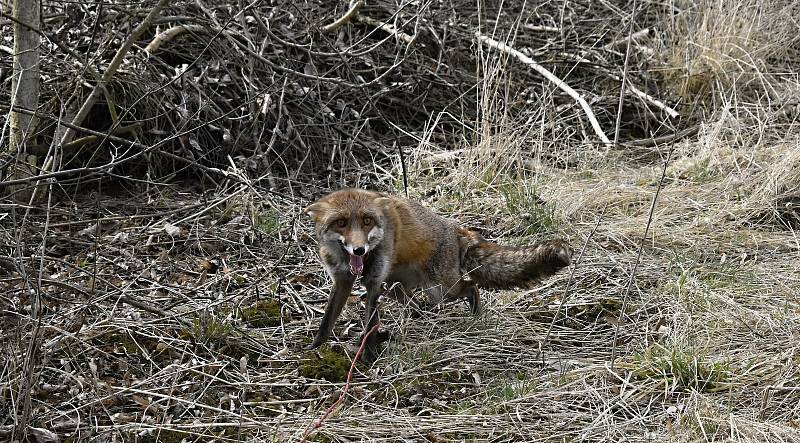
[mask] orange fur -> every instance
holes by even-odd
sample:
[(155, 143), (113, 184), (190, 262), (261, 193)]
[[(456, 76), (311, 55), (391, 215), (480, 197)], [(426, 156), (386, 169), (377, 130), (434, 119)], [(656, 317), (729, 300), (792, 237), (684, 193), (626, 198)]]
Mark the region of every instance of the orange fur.
[(391, 199), (384, 206), (388, 218), (395, 227), (394, 248), (394, 255), (391, 260), (393, 265), (423, 265), (427, 263), (433, 251), (434, 242), (430, 232), (425, 232), (423, 227), (412, 217), (409, 206), (401, 200)]

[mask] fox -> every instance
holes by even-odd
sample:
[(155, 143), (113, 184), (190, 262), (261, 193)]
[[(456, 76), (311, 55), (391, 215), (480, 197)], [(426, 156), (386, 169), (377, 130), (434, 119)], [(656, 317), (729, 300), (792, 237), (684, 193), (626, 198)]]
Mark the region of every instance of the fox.
[(476, 230), (465, 228), (413, 200), (358, 188), (344, 188), (326, 195), (304, 209), (304, 213), (313, 221), (322, 265), (333, 283), (320, 325), (311, 343), (304, 349), (311, 350), (323, 345), (329, 338), (358, 277), (366, 290), (364, 320), (362, 361), (369, 363), (375, 361), (380, 343), (379, 334), (368, 334), (380, 320), (376, 306), (386, 284), (391, 295), (414, 306), (411, 294), (420, 289), (427, 295), (428, 303), (465, 299), (472, 313), (479, 316), (481, 310), (479, 288), (490, 289), (526, 288), (570, 265), (573, 252), (566, 240), (553, 239), (522, 247), (506, 246), (488, 241)]

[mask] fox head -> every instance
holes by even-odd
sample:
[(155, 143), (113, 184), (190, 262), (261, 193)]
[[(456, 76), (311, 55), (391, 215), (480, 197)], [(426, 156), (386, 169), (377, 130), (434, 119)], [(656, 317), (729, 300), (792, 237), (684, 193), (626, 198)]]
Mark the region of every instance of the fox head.
[(319, 241), (332, 246), (338, 245), (349, 255), (351, 272), (359, 275), (363, 270), (363, 258), (380, 244), (384, 237), (386, 224), (385, 205), (391, 200), (373, 192), (354, 189), (345, 189), (329, 194), (306, 208), (304, 212), (310, 216), (315, 223), (315, 228)]

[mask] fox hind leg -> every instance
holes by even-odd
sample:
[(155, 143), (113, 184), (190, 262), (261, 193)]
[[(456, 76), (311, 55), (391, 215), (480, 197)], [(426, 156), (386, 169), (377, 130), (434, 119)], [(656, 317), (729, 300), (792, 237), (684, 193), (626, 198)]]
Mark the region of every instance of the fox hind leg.
[(471, 312), (475, 316), (479, 315), (482, 311), (478, 286), (473, 282), (460, 279), (458, 281), (448, 292), (447, 298), (450, 300), (456, 300), (465, 299), (467, 302)]
[(440, 304), (443, 301), (454, 301), (464, 299), (466, 300), (473, 315), (479, 315), (482, 311), (478, 287), (473, 281), (464, 280), (460, 275), (455, 274), (444, 280), (444, 284), (439, 285), (429, 288), (425, 291), (428, 296), (428, 306)]

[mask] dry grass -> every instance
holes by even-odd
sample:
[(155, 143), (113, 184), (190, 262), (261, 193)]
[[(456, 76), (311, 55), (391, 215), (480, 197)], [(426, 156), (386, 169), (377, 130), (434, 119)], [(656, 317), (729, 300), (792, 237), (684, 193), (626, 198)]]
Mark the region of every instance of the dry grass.
[[(570, 236), (577, 247), (588, 244), (571, 282), (564, 272), (531, 291), (486, 292), (486, 312), (479, 318), (470, 317), (465, 306), (451, 305), (423, 320), (411, 320), (402, 307), (388, 301), (383, 308), (385, 325), (398, 336), (372, 368), (360, 367), (348, 399), (313, 435), (312, 441), (385, 440), (474, 440), (785, 441), (797, 438), (800, 400), (797, 344), (800, 339), (800, 247), (794, 232), (775, 224), (746, 223), (730, 214), (753, 214), (753, 200), (736, 198), (731, 172), (706, 175), (710, 169), (678, 168), (692, 155), (680, 155), (667, 179), (625, 313), (621, 303), (659, 175), (657, 165), (636, 167), (617, 160), (590, 172), (539, 170), (550, 179), (539, 183), (540, 198), (555, 203), (553, 222), (542, 229)], [(309, 223), (298, 216), (296, 203), (266, 195), (245, 194), (173, 235), (132, 221), (88, 241), (99, 245), (98, 251), (63, 258), (84, 270), (67, 268), (45, 258), (40, 337), (42, 364), (35, 370), (32, 409), (40, 425), (67, 438), (85, 441), (117, 437), (130, 441), (173, 441), (216, 438), (221, 441), (296, 441), (337, 395), (359, 328), (360, 305), (350, 304), (337, 328), (333, 348), (319, 353), (299, 351), (314, 329), (328, 287), (313, 254)], [(485, 187), (465, 196), (454, 186), (438, 183), (439, 193), (427, 202), (510, 242), (532, 240), (518, 222), (524, 198), (511, 205), (498, 187)], [(5, 366), (1, 376), (5, 409), (18, 409), (17, 389), (23, 378), (26, 312), (15, 307), (28, 293), (18, 277), (3, 279)], [(747, 177), (747, 188), (756, 192), (776, 177), (768, 173), (798, 148), (785, 148), (782, 155), (758, 156), (758, 171)], [(167, 311), (161, 316), (119, 303), (121, 295)], [(165, 202), (130, 202), (154, 212), (181, 209)], [(610, 370), (614, 329), (618, 327), (618, 360)], [(120, 267), (128, 269), (126, 281), (105, 281), (103, 276), (119, 274)], [(734, 167), (719, 150), (717, 168)], [(89, 293), (96, 262), (96, 293)], [(51, 224), (68, 215), (54, 212)]]
[(774, 68), (790, 66), (793, 58), (792, 49), (798, 42), (798, 23), (790, 17), (797, 17), (800, 10), (796, 2), (789, 0), (689, 0), (674, 2), (669, 13), (661, 20), (665, 27), (664, 33), (668, 36), (663, 42), (668, 46), (664, 50), (667, 84), (689, 104), (699, 99), (717, 98), (721, 94), (735, 89), (741, 92), (747, 90), (763, 93), (774, 93), (769, 77)]
[[(381, 308), (385, 327), (396, 335), (372, 368), (359, 365), (346, 400), (308, 440), (312, 441), (798, 441), (800, 434), (800, 238), (782, 197), (797, 192), (800, 181), (800, 134), (791, 114), (738, 96), (740, 83), (723, 81), (731, 66), (741, 67), (749, 56), (770, 87), (790, 96), (798, 91), (797, 75), (776, 76), (771, 65), (789, 31), (749, 44), (786, 3), (753, 0), (720, 11), (704, 0), (697, 3), (692, 21), (674, 21), (684, 40), (667, 40), (663, 52), (690, 71), (696, 60), (715, 59), (706, 119), (696, 137), (643, 152), (561, 144), (552, 138), (553, 96), (534, 97), (528, 115), (504, 115), (503, 105), (512, 99), (504, 88), (506, 61), (487, 57), (479, 92), (485, 118), (463, 124), (463, 150), (445, 152), (435, 118), (409, 158), (409, 195), (504, 242), (522, 243), (553, 235), (569, 237), (581, 256), (574, 266), (528, 291), (484, 292), (485, 313), (474, 319), (463, 304), (449, 305), (423, 319), (412, 319), (404, 307), (388, 300)], [(302, 352), (317, 325), (330, 287), (316, 258), (310, 222), (299, 212), (308, 199), (238, 184), (203, 196), (163, 186), (140, 198), (126, 201), (106, 191), (76, 196), (72, 205), (58, 203), (44, 211), (17, 205), (0, 215), (0, 240), (26, 256), (0, 256), (0, 353), (0, 409), (23, 413), (27, 385), (34, 434), (69, 441), (300, 441), (305, 431), (338, 396), (361, 328), (362, 305), (352, 296), (328, 346), (316, 352)], [(647, 239), (642, 239), (668, 149), (673, 150)], [(379, 182), (402, 190), (397, 166), (377, 173)], [(760, 10), (752, 31), (743, 31), (742, 14)], [(19, 438), (19, 430), (10, 424), (0, 426), (0, 439)], [(642, 259), (636, 274), (630, 275), (639, 253)], [(716, 42), (701, 51), (697, 41)]]

